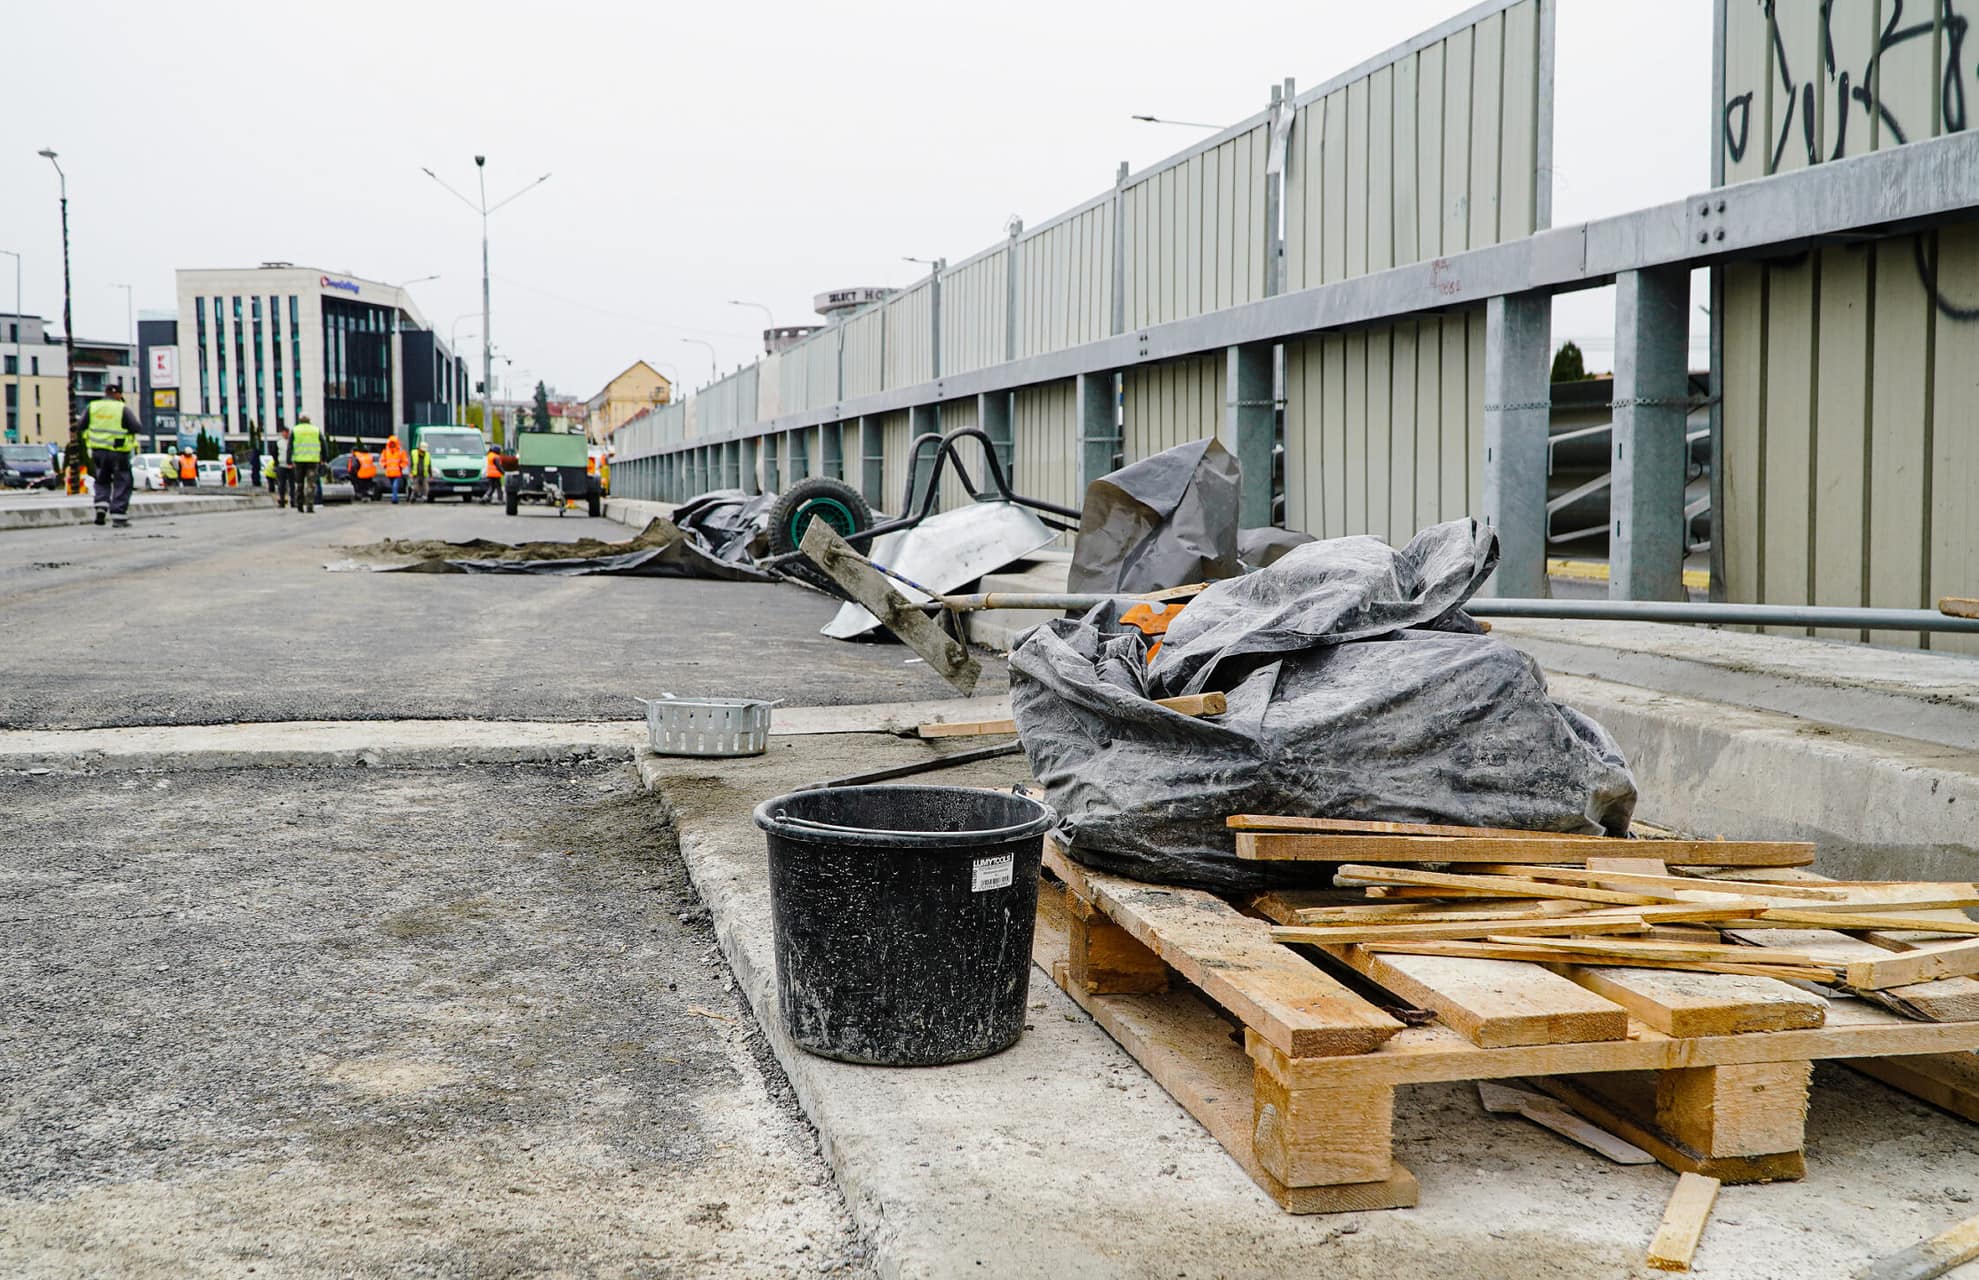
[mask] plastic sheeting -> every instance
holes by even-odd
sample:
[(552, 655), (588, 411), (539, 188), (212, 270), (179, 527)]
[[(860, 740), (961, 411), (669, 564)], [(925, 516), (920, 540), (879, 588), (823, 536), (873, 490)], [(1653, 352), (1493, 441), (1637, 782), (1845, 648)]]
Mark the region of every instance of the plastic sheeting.
[(378, 567), (383, 572), (535, 575), (560, 577), (602, 575), (709, 578), (736, 581), (771, 581), (770, 576), (748, 564), (726, 562), (664, 518), (654, 518), (634, 538), (614, 543), (585, 538), (574, 543), (536, 542), (511, 545), (483, 539), (451, 543), (386, 543), (381, 553), (417, 556), (409, 562)]
[(1155, 590), (1231, 577), (1239, 573), (1237, 518), (1240, 476), (1237, 460), (1212, 437), (1172, 448), (1105, 475), (1088, 486), (1067, 585), (1070, 592), (1131, 592)]
[(673, 508), (673, 524), (696, 539), (719, 559), (733, 563), (747, 563), (767, 552), (766, 546), (759, 547), (756, 540), (766, 533), (769, 514), (777, 500), (777, 494), (770, 492), (748, 495), (738, 488), (705, 492)]
[[(1239, 862), (1225, 817), (1253, 813), (1439, 822), (1590, 834), (1625, 834), (1634, 805), (1635, 785), (1617, 745), (1598, 723), (1549, 699), (1543, 674), (1529, 656), (1484, 634), (1461, 608), (1497, 564), (1496, 537), (1468, 518), (1429, 528), (1399, 551), (1370, 536), (1336, 539), (1293, 547), (1267, 568), (1213, 585), (1180, 612), (1151, 666), (1144, 636), (1108, 626), (1109, 609), (1039, 627), (1011, 655), (1012, 701), (1026, 755), (1061, 820), (1070, 853), (1083, 863), (1140, 879), (1235, 891), (1314, 877), (1310, 865)], [(1226, 692), (1229, 710), (1216, 719), (1190, 719), (1151, 699), (1204, 691)]]

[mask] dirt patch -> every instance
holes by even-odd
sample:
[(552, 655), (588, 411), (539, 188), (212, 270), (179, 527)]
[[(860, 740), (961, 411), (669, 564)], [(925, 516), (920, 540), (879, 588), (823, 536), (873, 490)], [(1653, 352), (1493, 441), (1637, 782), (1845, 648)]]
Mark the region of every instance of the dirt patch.
[(14, 944), (0, 967), (0, 1074), (13, 1083), (0, 1128), (0, 1274), (163, 1276), (868, 1275), (871, 1265), (805, 1125), (736, 992), (658, 809), (623, 765), (473, 769), (233, 771), (193, 775), (19, 776), (0, 781), (0, 806), (15, 816), (0, 842), (0, 887)]
[(513, 544), (482, 538), (457, 541), (387, 538), (372, 543), (336, 547), (353, 557), (404, 563), (456, 560), (500, 560), (524, 562), (612, 556), (668, 546), (685, 536), (672, 522), (656, 516), (636, 535), (628, 540), (606, 541), (588, 537), (567, 541), (535, 541)]

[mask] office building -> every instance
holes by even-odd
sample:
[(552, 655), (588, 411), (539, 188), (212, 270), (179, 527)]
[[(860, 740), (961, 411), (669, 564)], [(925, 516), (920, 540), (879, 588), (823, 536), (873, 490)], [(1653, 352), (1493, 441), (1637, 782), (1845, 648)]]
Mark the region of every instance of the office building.
[[(0, 404), (4, 404), (4, 422), (0, 432), (9, 443), (67, 442), (71, 433), (66, 419), (68, 355), (61, 335), (49, 333), (43, 316), (0, 314)], [(124, 387), (128, 393), (137, 383), (134, 352), (128, 344), (77, 339), (75, 349), (77, 414), (112, 383)]]
[(177, 399), (181, 430), (203, 430), (230, 441), (245, 441), (253, 424), (268, 432), (306, 413), (340, 443), (362, 438), (374, 443), (414, 422), (456, 422), (470, 390), (466, 367), (432, 331), (404, 288), (349, 275), (275, 262), (252, 269), (183, 269), (177, 272)]

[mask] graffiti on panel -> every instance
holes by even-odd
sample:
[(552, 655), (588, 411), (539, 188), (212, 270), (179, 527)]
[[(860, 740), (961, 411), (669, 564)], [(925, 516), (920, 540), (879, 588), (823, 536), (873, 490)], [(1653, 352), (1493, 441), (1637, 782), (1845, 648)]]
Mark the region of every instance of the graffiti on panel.
[[(1769, 45), (1766, 73), (1774, 82), (1777, 109), (1777, 131), (1770, 140), (1769, 171), (1776, 171), (1789, 146), (1799, 142), (1809, 165), (1821, 162), (1816, 102), (1827, 105), (1835, 120), (1834, 141), (1827, 160), (1846, 156), (1850, 129), (1859, 113), (1864, 121), (1877, 117), (1897, 145), (1930, 133), (1928, 122), (1902, 120), (1877, 93), (1879, 64), (1885, 56), (1913, 42), (1931, 43), (1940, 31), (1935, 6), (1926, 0), (1887, 0), (1886, 18), (1862, 66), (1838, 65), (1833, 36), (1834, 0), (1820, 0), (1821, 58), (1815, 67), (1796, 66), (1775, 16), (1776, 0), (1747, 0), (1759, 6), (1765, 18)], [(1963, 50), (1970, 24), (1964, 15), (1948, 12), (1943, 16), (1942, 74), (1937, 98), (1945, 132), (1958, 132), (1968, 127)], [(1727, 95), (1723, 116), (1724, 146), (1732, 162), (1742, 160), (1752, 142), (1752, 119), (1756, 87)]]
[[(1803, 147), (1807, 165), (1847, 156), (1851, 124), (1864, 129), (1870, 120), (1878, 120), (1894, 146), (1932, 134), (1929, 121), (1903, 120), (1878, 93), (1880, 65), (1885, 56), (1918, 41), (1929, 44), (1942, 34), (1937, 105), (1946, 134), (1967, 128), (1964, 51), (1970, 23), (1964, 15), (1946, 11), (1941, 18), (1932, 0), (1885, 0), (1885, 18), (1863, 65), (1856, 67), (1838, 64), (1833, 31), (1835, 0), (1821, 0), (1819, 8), (1821, 58), (1812, 69), (1795, 66), (1776, 16), (1776, 0), (1746, 0), (1759, 6), (1765, 20), (1768, 48), (1765, 75), (1772, 81), (1778, 129), (1769, 140), (1768, 172), (1776, 172), (1790, 145)], [(1753, 113), (1757, 87), (1731, 93), (1728, 67), (1728, 92), (1723, 111), (1723, 146), (1730, 162), (1740, 162), (1753, 142)], [(1936, 257), (1923, 234), (1911, 237), (1916, 271), (1939, 313), (1960, 322), (1979, 319), (1979, 304), (1968, 305), (1948, 299), (1939, 289)], [(1817, 108), (1825, 106), (1834, 119), (1832, 148), (1823, 158)]]

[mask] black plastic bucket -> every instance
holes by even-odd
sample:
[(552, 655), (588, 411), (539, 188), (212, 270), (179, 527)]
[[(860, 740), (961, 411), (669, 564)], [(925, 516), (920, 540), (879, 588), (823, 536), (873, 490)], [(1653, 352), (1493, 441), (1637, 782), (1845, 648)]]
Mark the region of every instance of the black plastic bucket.
[(787, 1031), (799, 1046), (821, 1056), (858, 1063), (903, 1066), (949, 1064), (993, 1054), (1015, 1043), (1023, 1030), (1042, 839), (1057, 819), (1046, 805), (1004, 792), (936, 786), (870, 786), (799, 791), (763, 802), (753, 816), (767, 834), (779, 1004)]

